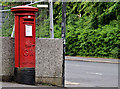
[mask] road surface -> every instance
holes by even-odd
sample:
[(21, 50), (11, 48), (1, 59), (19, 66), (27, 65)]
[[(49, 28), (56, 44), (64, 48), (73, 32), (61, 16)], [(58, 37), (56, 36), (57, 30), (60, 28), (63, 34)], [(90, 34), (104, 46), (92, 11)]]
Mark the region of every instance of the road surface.
[(65, 83), (66, 85), (64, 86), (69, 87), (118, 87), (118, 64), (101, 63), (86, 62), (78, 61), (65, 61)]

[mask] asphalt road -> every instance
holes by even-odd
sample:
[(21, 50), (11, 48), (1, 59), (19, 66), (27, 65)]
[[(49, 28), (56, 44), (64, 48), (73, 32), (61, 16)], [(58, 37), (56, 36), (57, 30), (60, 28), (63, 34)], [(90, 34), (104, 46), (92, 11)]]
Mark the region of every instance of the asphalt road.
[(65, 86), (68, 87), (118, 87), (118, 64), (101, 63), (86, 62), (76, 61), (65, 61)]

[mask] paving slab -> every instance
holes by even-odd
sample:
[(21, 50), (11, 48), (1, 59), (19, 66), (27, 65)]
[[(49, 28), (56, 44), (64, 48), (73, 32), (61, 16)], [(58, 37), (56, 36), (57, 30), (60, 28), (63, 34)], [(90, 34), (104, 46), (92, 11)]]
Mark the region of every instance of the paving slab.
[(12, 82), (0, 82), (1, 83), (2, 83), (2, 87), (52, 87), (54, 86), (41, 85), (29, 85), (16, 83)]

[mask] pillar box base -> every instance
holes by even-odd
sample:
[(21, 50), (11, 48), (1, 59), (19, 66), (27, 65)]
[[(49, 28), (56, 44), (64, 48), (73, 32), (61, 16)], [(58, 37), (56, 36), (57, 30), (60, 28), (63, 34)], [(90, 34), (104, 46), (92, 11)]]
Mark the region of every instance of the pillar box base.
[(15, 72), (15, 77), (14, 77), (16, 82), (20, 83), (25, 84), (35, 85), (35, 68), (15, 68), (14, 74)]

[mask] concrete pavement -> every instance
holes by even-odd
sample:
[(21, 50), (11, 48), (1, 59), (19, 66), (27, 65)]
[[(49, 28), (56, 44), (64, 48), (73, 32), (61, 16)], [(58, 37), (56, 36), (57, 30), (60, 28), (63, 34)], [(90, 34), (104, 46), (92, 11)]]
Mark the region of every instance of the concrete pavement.
[(2, 87), (52, 87), (54, 86), (45, 85), (41, 85), (43, 84), (39, 85), (41, 84), (37, 85), (31, 85), (21, 84), (13, 82), (0, 82), (2, 85)]
[(120, 63), (120, 59), (116, 59), (102, 58), (97, 58), (85, 57), (71, 56), (65, 56), (65, 60), (79, 61), (92, 62), (105, 63), (111, 63), (116, 64)]

